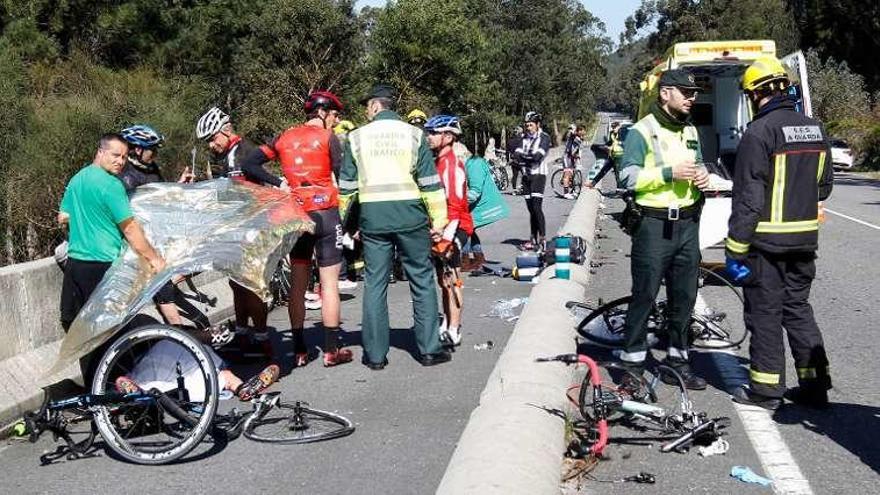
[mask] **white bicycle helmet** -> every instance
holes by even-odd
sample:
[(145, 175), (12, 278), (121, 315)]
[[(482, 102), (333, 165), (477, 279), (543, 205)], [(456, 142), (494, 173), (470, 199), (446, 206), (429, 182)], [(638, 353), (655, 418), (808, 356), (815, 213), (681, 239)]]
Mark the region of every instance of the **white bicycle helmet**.
[(211, 138), (216, 134), (221, 131), (222, 127), (230, 122), (229, 115), (224, 112), (217, 107), (213, 107), (199, 118), (196, 128), (196, 137), (203, 140)]

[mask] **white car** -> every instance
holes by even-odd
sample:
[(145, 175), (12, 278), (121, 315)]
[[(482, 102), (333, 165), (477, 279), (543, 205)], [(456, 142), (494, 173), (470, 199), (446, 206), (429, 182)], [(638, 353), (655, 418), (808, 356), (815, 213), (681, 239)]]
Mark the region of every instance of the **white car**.
[(831, 142), (832, 159), (833, 169), (851, 169), (853, 166), (853, 159), (852, 152), (849, 146), (845, 141), (838, 139), (832, 139)]

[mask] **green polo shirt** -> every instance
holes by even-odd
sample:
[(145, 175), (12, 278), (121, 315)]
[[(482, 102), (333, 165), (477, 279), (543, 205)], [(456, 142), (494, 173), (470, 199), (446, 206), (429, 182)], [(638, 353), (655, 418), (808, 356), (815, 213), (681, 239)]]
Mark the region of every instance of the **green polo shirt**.
[(124, 244), (123, 237), (118, 225), (132, 217), (129, 200), (122, 182), (115, 176), (109, 173), (96, 164), (92, 163), (81, 170), (71, 179), (66, 188), (59, 210), (69, 215), (69, 248), (68, 253), (71, 258), (84, 261), (112, 262), (120, 255)]

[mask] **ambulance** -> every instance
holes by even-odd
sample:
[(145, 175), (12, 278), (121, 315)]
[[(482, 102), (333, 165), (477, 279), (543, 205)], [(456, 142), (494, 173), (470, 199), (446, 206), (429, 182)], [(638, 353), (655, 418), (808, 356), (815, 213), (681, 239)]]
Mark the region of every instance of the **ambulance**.
[[(771, 40), (741, 40), (735, 41), (687, 42), (674, 44), (640, 82), (639, 120), (648, 113), (651, 105), (657, 99), (659, 77), (664, 70), (680, 68), (692, 72), (700, 89), (691, 111), (691, 121), (698, 130), (703, 160), (710, 172), (710, 189), (707, 193), (700, 226), (700, 249), (718, 244), (726, 237), (728, 220), (731, 209), (730, 191), (732, 187), (732, 175), (737, 147), (753, 115), (753, 110), (741, 87), (742, 76), (749, 65), (761, 56), (777, 56), (775, 42)], [(798, 111), (812, 117), (812, 112), (805, 60), (801, 51), (779, 58), (787, 68), (792, 84), (788, 91), (796, 102)]]
[[(691, 121), (698, 129), (704, 162), (720, 165), (719, 173), (728, 174), (732, 170), (736, 149), (748, 123), (752, 120), (753, 110), (741, 88), (741, 78), (747, 66), (760, 56), (777, 56), (775, 42), (771, 40), (743, 40), (737, 41), (686, 42), (673, 45), (655, 67), (651, 69), (640, 84), (639, 119), (647, 115), (651, 103), (657, 99), (659, 77), (662, 72), (669, 69), (683, 68), (693, 73), (700, 88), (697, 98), (691, 111)], [(801, 51), (780, 58), (789, 70), (789, 75), (793, 82), (790, 92), (797, 101), (798, 109), (807, 115), (812, 116), (806, 65)]]

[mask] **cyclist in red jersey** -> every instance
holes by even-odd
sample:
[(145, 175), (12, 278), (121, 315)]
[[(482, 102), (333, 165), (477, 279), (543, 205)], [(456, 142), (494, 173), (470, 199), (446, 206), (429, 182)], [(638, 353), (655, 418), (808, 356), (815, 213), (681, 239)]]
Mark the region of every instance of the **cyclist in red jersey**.
[(452, 251), (447, 262), (453, 271), (453, 280), (446, 279), (441, 271), (443, 267), (438, 265), (438, 282), (441, 288), (444, 318), (441, 322), (439, 334), (442, 342), (449, 346), (458, 346), (461, 342), (461, 320), (463, 301), (463, 289), (460, 283), (460, 270), (462, 261), (461, 250), (474, 230), (474, 226), (467, 197), (466, 169), (463, 162), (455, 153), (454, 146), (462, 132), (458, 118), (451, 115), (435, 115), (426, 122), (427, 141), (436, 158), (436, 167), (447, 196), (447, 206), (449, 223), (443, 234), (444, 239), (452, 242)]
[(322, 302), (321, 312), (325, 335), (323, 363), (327, 367), (352, 361), (351, 350), (340, 348), (340, 301), (338, 285), (342, 253), (342, 231), (338, 207), (338, 192), (333, 175), (337, 174), (342, 160), (342, 146), (333, 131), (344, 105), (332, 92), (316, 91), (310, 94), (303, 105), (308, 119), (304, 124), (287, 129), (270, 142), (251, 152), (245, 159), (242, 166), (246, 174), (268, 160), (277, 160), (294, 197), (315, 223), (315, 233), (302, 235), (291, 252), (292, 269), (290, 298), (288, 308), (294, 342), (295, 364), (302, 367), (308, 363), (308, 354), (303, 335), (305, 312), (305, 294), (309, 279), (309, 272), (313, 255), (318, 263)]

